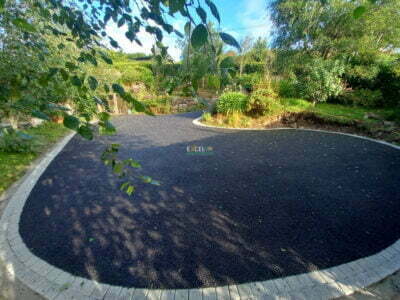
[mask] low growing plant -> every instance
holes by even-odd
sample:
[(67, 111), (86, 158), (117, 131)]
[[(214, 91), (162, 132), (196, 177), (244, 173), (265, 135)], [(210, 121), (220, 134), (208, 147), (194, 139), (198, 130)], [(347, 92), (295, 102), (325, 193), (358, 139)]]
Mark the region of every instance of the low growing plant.
[(337, 98), (339, 102), (347, 105), (351, 105), (369, 107), (381, 107), (383, 104), (383, 99), (381, 90), (360, 89), (350, 91), (345, 92)]
[(252, 93), (247, 103), (246, 111), (252, 114), (261, 115), (272, 114), (281, 111), (283, 107), (280, 103), (276, 98), (277, 95), (275, 93), (271, 88), (265, 88), (263, 89), (259, 89)]
[(233, 113), (234, 112), (243, 112), (246, 110), (247, 102), (247, 96), (239, 92), (227, 92), (223, 94), (222, 94), (218, 100), (216, 104), (216, 109), (218, 113), (229, 114)]
[(12, 129), (3, 129), (0, 133), (0, 151), (8, 153), (32, 153), (36, 152), (36, 147), (37, 145), (33, 139), (33, 137), (20, 131)]

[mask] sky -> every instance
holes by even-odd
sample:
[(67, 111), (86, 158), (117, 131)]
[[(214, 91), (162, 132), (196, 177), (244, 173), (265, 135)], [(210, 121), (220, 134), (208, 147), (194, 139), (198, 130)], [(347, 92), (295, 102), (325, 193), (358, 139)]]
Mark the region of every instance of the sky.
[[(230, 34), (239, 41), (247, 35), (251, 36), (255, 39), (259, 37), (264, 37), (269, 39), (272, 28), (272, 24), (269, 18), (268, 13), (267, 4), (268, 0), (216, 0), (213, 2), (217, 5), (221, 18), (220, 30)], [(115, 23), (110, 23), (107, 27), (107, 33), (118, 42), (123, 52), (128, 53), (140, 52), (150, 54), (152, 45), (154, 44), (154, 40), (151, 35), (143, 31), (139, 33), (138, 37), (142, 43), (142, 47), (133, 42), (132, 44), (125, 36), (126, 28), (124, 25), (119, 29)], [(174, 60), (179, 60), (182, 51), (176, 46), (176, 36), (173, 34), (170, 35), (164, 34), (163, 44), (169, 47), (168, 51)], [(175, 29), (183, 32), (185, 20), (181, 18), (175, 18), (170, 20)], [(212, 17), (211, 13), (207, 11), (209, 19), (213, 20), (216, 25), (217, 21)]]

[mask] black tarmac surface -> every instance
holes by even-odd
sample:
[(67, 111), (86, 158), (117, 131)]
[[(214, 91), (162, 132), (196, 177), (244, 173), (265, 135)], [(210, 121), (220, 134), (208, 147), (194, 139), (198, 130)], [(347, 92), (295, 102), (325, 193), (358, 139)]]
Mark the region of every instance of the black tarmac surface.
[[(39, 180), (26, 203), (20, 222), (20, 232), (24, 241), (34, 254), (50, 263), (75, 275), (95, 279), (104, 283), (133, 287), (162, 288), (192, 288), (271, 279), (334, 266), (376, 253), (395, 242), (400, 236), (400, 151), (378, 143), (343, 135), (297, 130), (253, 131), (239, 131), (199, 128), (191, 124), (198, 112), (178, 115), (153, 117), (143, 116), (126, 116), (115, 118), (114, 123), (118, 129), (117, 135), (90, 142), (76, 136), (55, 159)], [(161, 181), (161, 186), (138, 184), (136, 193), (131, 198), (119, 190), (120, 181), (98, 160), (107, 140), (122, 143), (121, 157), (132, 157), (141, 161), (143, 173)], [(187, 155), (187, 146), (213, 147), (213, 153), (209, 155)]]

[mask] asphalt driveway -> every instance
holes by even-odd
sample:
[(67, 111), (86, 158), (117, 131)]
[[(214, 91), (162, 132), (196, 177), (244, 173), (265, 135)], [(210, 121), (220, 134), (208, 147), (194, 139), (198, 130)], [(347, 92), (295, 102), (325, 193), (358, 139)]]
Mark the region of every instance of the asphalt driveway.
[[(165, 288), (194, 288), (271, 279), (334, 266), (376, 253), (396, 241), (400, 236), (400, 151), (384, 145), (348, 136), (300, 130), (240, 131), (200, 128), (191, 124), (198, 112), (178, 115), (153, 117), (145, 116), (124, 116), (113, 119), (118, 131), (116, 136), (102, 137), (91, 143), (76, 135), (45, 171), (26, 202), (20, 222), (20, 232), (24, 241), (34, 254), (52, 264), (73, 274), (105, 283), (130, 287)], [(119, 190), (120, 180), (98, 159), (108, 142), (122, 143), (120, 155), (142, 161), (143, 173), (161, 181), (161, 186), (138, 184), (136, 193), (130, 197)], [(195, 146), (204, 148), (208, 153), (187, 153)]]

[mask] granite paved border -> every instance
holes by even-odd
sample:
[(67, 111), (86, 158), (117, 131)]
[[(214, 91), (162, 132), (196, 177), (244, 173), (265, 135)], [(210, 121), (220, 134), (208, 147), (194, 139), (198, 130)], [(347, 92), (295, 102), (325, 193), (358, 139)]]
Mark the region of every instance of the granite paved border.
[[(14, 194), (12, 195), (0, 221), (0, 256), (6, 263), (8, 272), (13, 275), (36, 292), (49, 299), (164, 299), (269, 299), (328, 299), (351, 294), (367, 286), (377, 282), (400, 269), (400, 240), (377, 254), (327, 269), (293, 276), (264, 281), (210, 288), (169, 290), (129, 288), (113, 286), (74, 276), (53, 266), (33, 255), (25, 245), (19, 234), (19, 221), (23, 207), (32, 189), (41, 175), (47, 167), (73, 136), (73, 134), (63, 139), (58, 145), (43, 158), (32, 172), (24, 178)], [(338, 133), (381, 143), (400, 150), (400, 147), (381, 141), (344, 133)], [(192, 122), (199, 126), (212, 127), (200, 123), (198, 118)]]

